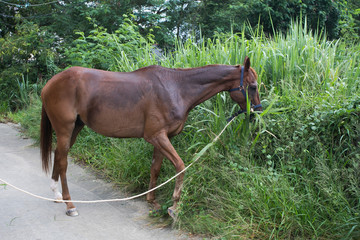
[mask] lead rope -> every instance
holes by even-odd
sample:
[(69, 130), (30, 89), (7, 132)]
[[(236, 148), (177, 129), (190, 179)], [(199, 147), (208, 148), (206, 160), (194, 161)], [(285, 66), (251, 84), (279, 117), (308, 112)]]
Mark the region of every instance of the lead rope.
[(34, 194), (28, 191), (22, 189), (13, 185), (6, 181), (0, 178), (0, 181), (13, 188), (19, 191), (34, 197), (40, 199), (48, 201), (52, 201), (67, 203), (65, 202), (82, 203), (100, 203), (109, 202), (126, 201), (141, 197), (165, 185), (184, 172), (200, 159), (201, 156), (218, 140), (225, 130), (232, 122), (234, 118), (229, 121), (218, 135), (198, 153), (193, 157), (194, 160), (185, 168), (181, 171), (166, 181), (156, 187), (153, 188), (147, 191), (140, 194), (125, 198), (110, 199), (100, 200), (86, 200), (88, 201), (80, 200), (59, 200), (45, 197)]

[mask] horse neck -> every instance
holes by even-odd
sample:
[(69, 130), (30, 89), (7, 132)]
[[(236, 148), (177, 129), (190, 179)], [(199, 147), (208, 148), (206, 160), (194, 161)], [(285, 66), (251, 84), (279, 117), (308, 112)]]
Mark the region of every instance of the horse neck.
[(179, 80), (179, 88), (181, 92), (182, 97), (188, 104), (189, 109), (191, 109), (197, 105), (205, 101), (221, 91), (228, 90), (231, 86), (232, 82), (238, 77), (238, 73), (236, 66), (220, 65), (210, 65), (204, 67), (189, 69), (179, 70), (178, 74)]

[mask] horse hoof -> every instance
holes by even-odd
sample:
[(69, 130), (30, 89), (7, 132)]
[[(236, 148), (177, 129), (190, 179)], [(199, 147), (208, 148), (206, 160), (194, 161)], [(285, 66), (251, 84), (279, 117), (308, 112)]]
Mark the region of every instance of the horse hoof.
[(156, 211), (157, 212), (161, 210), (161, 206), (158, 202), (154, 201), (149, 202), (151, 201), (148, 202), (148, 203), (150, 207), (152, 210), (152, 211)]
[(62, 203), (63, 201), (63, 200), (62, 196), (58, 196), (57, 198), (56, 196), (54, 202), (57, 203)]
[(63, 198), (61, 193), (60, 192), (55, 190), (55, 192), (53, 189), (54, 193), (54, 202), (57, 203), (62, 203)]
[(171, 208), (168, 208), (168, 213), (171, 218), (176, 219), (177, 216), (176, 211), (173, 207), (169, 207)]
[(66, 212), (66, 215), (69, 216), (74, 217), (79, 215), (79, 214), (76, 208), (70, 208), (72, 209), (68, 209)]

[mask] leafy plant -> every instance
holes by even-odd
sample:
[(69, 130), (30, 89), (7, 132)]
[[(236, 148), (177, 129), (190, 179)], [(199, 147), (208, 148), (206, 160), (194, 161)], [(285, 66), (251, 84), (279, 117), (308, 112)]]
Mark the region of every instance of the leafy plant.
[[(124, 21), (120, 28), (110, 35), (105, 28), (93, 23), (94, 29), (89, 32), (91, 33), (87, 36), (82, 32), (77, 32), (80, 37), (74, 41), (73, 46), (65, 51), (69, 64), (73, 66), (75, 65), (100, 69), (116, 71), (130, 71), (134, 68), (131, 64), (136, 60), (139, 60), (143, 58), (135, 59), (140, 55), (138, 51), (143, 51), (143, 48), (151, 49), (149, 43), (153, 42), (150, 34), (147, 39), (146, 39), (140, 35), (138, 29), (128, 16), (124, 15)], [(89, 21), (93, 20), (88, 16)]]
[[(34, 86), (41, 83), (43, 79), (56, 73), (47, 67), (50, 60), (54, 62), (57, 57), (55, 53), (58, 49), (57, 41), (60, 39), (31, 22), (25, 21), (23, 23), (16, 25), (16, 34), (9, 34), (4, 38), (0, 38), (0, 43), (1, 47), (0, 54), (0, 87), (2, 91), (0, 93), (0, 102), (2, 102), (10, 108), (9, 110), (14, 110), (19, 107), (16, 103), (23, 101), (27, 94), (30, 86)], [(17, 97), (21, 97), (23, 99), (17, 99)]]

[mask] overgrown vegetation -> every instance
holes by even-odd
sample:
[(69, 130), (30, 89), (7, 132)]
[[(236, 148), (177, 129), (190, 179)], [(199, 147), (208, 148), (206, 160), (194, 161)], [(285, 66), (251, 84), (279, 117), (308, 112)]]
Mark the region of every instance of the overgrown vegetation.
[[(359, 239), (360, 233), (360, 44), (345, 43), (340, 40), (328, 41), (324, 33), (308, 30), (306, 22), (293, 22), (287, 33), (276, 33), (270, 39), (258, 28), (251, 33), (251, 38), (246, 38), (245, 30), (239, 34), (219, 34), (214, 39), (190, 37), (186, 42), (177, 42), (175, 50), (166, 54), (160, 58), (153, 53), (150, 34), (146, 40), (130, 29), (137, 29), (129, 20), (127, 25), (112, 34), (105, 33), (102, 28), (95, 26), (89, 34), (81, 33), (76, 41), (76, 51), (68, 51), (66, 56), (70, 64), (82, 63), (90, 67), (101, 65), (112, 70), (129, 71), (152, 64), (160, 64), (167, 67), (193, 67), (211, 64), (241, 64), (245, 56), (250, 56), (252, 65), (258, 73), (261, 98), (265, 110), (251, 121), (245, 116), (239, 116), (226, 131), (220, 140), (204, 154), (200, 161), (187, 171), (177, 220), (172, 224), (188, 231), (228, 239)], [(116, 139), (106, 138), (84, 128), (72, 150), (72, 155), (102, 171), (109, 179), (136, 192), (144, 191), (148, 186), (152, 147), (141, 139)], [(194, 155), (210, 142), (226, 124), (226, 118), (239, 109), (224, 92), (197, 107), (191, 112), (183, 133), (173, 139), (174, 146), (187, 165)], [(28, 129), (32, 137), (38, 138), (41, 100), (34, 93), (28, 108), (10, 116)], [(159, 191), (158, 196), (165, 209), (170, 205), (173, 188), (171, 183)], [(174, 174), (174, 167), (165, 160), (158, 183), (165, 181)], [(82, 56), (89, 56), (83, 59), (78, 58)]]

